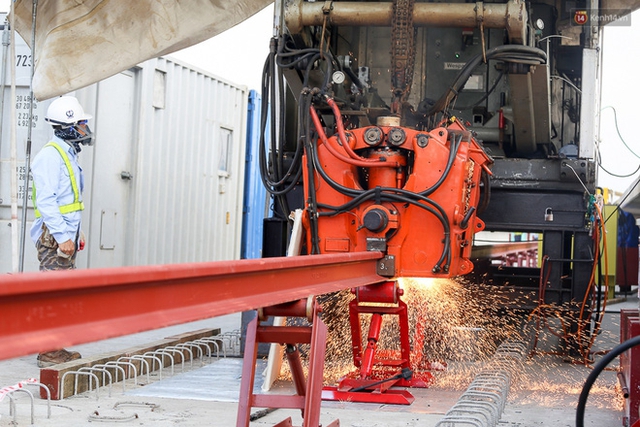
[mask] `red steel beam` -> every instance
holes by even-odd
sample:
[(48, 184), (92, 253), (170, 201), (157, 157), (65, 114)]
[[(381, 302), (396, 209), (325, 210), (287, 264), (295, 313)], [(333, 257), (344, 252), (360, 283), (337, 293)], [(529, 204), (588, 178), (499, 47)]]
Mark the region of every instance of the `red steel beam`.
[(381, 282), (386, 279), (377, 275), (377, 260), (383, 256), (380, 252), (351, 253), (199, 263), (32, 273), (4, 276), (0, 281), (0, 360), (63, 347), (249, 310), (359, 286)]

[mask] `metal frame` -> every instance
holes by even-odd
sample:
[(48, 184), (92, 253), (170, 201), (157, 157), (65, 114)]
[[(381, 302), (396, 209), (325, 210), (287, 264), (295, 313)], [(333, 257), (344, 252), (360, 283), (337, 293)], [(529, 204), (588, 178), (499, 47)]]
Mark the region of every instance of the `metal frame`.
[[(640, 423), (640, 365), (637, 360), (640, 360), (640, 347), (636, 346), (621, 354), (620, 355), (620, 369), (618, 376), (624, 399), (624, 415), (622, 425), (637, 427)], [(636, 336), (640, 335), (640, 311), (631, 309), (627, 310), (623, 309), (620, 313), (620, 342), (622, 343)]]
[[(408, 309), (406, 303), (400, 299), (403, 293), (394, 280), (377, 285), (362, 287), (355, 290), (356, 298), (349, 303), (349, 313), (352, 342), (353, 362), (358, 371), (342, 379), (337, 387), (328, 386), (323, 388), (322, 395), (323, 400), (409, 405), (415, 400), (409, 391), (392, 389), (392, 387), (413, 387), (426, 388), (433, 379), (433, 375), (428, 371), (415, 372), (411, 362), (411, 347), (409, 334)], [(377, 348), (382, 328), (383, 315), (397, 316), (398, 338), (400, 345), (399, 351)], [(371, 315), (370, 323), (365, 345), (363, 345), (360, 314)], [(424, 337), (421, 333), (416, 332), (415, 351), (420, 355)], [(405, 372), (411, 373), (405, 378)], [(387, 306), (380, 306), (381, 302)]]
[[(291, 303), (268, 307), (269, 312), (266, 316), (261, 313), (248, 324), (247, 335), (239, 397), (237, 427), (249, 427), (252, 407), (300, 409), (306, 427), (320, 427), (320, 413), (323, 373), (327, 334), (327, 327), (320, 317), (320, 308), (314, 297)], [(287, 347), (286, 353), (296, 391), (296, 395), (276, 394), (257, 394), (253, 392), (256, 372), (257, 350), (259, 343), (285, 343)], [(273, 326), (261, 324), (262, 320), (267, 320), (269, 316), (284, 316), (298, 318), (306, 317), (310, 324), (306, 326)], [(297, 344), (310, 344), (308, 374), (305, 378)], [(291, 425), (289, 419), (283, 421), (281, 425)], [(339, 421), (333, 421), (330, 426), (339, 426)]]

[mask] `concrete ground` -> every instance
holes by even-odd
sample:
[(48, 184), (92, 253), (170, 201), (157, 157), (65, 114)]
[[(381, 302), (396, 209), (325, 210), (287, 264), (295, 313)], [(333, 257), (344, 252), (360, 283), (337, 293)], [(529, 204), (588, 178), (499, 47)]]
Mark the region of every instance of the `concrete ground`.
[[(136, 386), (129, 379), (124, 389), (120, 382), (110, 388), (102, 387), (98, 393), (89, 392), (51, 403), (51, 417), (47, 418), (47, 401), (36, 397), (34, 407), (34, 425), (43, 427), (112, 425), (125, 426), (234, 426), (237, 414), (237, 403), (241, 372), (241, 359), (229, 357), (202, 363), (198, 360), (183, 370), (177, 365), (172, 375), (166, 367), (161, 380), (155, 372), (150, 378), (140, 377)], [(538, 354), (526, 360), (514, 375), (514, 379), (499, 425), (503, 427), (575, 426), (575, 410), (582, 385), (591, 370), (587, 366), (565, 363), (554, 354)], [(354, 403), (350, 402), (323, 402), (321, 420), (324, 426), (338, 418), (341, 426), (360, 427), (435, 426), (463, 392), (472, 377), (471, 373), (482, 369), (485, 362), (458, 362), (450, 362), (447, 372), (437, 373), (435, 385), (427, 389), (410, 389), (416, 400), (412, 405), (404, 406)], [(181, 333), (207, 328), (221, 328), (224, 333), (240, 328), (240, 315), (238, 314), (73, 347), (86, 357), (131, 347)], [(585, 426), (622, 426), (623, 403), (616, 390), (615, 372), (606, 371), (594, 385), (588, 401)], [(619, 312), (621, 308), (638, 308), (637, 296), (621, 298), (608, 306), (602, 332), (594, 344), (594, 351), (606, 351), (618, 344)], [(0, 361), (0, 389), (26, 379), (39, 376), (35, 355)], [(8, 397), (0, 402), (0, 427), (17, 425), (26, 426), (31, 424), (31, 406), (27, 394), (17, 393), (15, 414), (10, 413), (11, 406)], [(252, 422), (251, 427), (272, 426), (291, 416), (294, 425), (301, 425), (300, 410), (277, 409)], [(290, 389), (289, 383), (276, 383), (276, 392)], [(37, 395), (37, 387), (28, 386)]]

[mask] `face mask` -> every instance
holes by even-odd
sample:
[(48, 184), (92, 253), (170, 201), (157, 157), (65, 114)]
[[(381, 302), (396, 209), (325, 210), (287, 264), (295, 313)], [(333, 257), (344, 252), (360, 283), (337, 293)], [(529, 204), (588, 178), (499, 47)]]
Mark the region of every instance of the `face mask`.
[(89, 146), (93, 145), (94, 140), (93, 139), (93, 134), (88, 125), (87, 120), (81, 121), (74, 127), (76, 131), (78, 136), (74, 142), (78, 142), (83, 144)]
[(84, 121), (72, 126), (65, 128), (59, 128), (54, 130), (54, 134), (68, 143), (72, 144), (77, 151), (80, 152), (80, 148), (79, 144), (88, 145), (93, 145), (93, 135), (86, 121)]

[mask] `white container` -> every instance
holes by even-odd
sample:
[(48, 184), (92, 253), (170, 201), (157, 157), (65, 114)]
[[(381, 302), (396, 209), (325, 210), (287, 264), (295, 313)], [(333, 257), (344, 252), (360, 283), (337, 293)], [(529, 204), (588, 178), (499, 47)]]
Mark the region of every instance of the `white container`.
[[(87, 237), (87, 245), (77, 258), (78, 268), (110, 267), (239, 259), (242, 221), (242, 205), (248, 90), (169, 58), (157, 58), (75, 92), (85, 110), (95, 117), (89, 123), (96, 136), (94, 146), (83, 148), (79, 158), (85, 174), (83, 229)], [(10, 185), (9, 101), (5, 101), (0, 158), (0, 272), (11, 272)], [(51, 136), (50, 126), (43, 120), (49, 101), (37, 102), (35, 125), (32, 140), (32, 159)], [(29, 221), (26, 236), (25, 271), (37, 271), (38, 265), (34, 247), (28, 235)], [(24, 169), (26, 129), (18, 128), (18, 163)], [(28, 54), (28, 48), (21, 39), (16, 45), (16, 56)], [(18, 94), (28, 94), (28, 79), (18, 90)], [(28, 218), (34, 219), (30, 200)], [(7, 84), (4, 97), (8, 100), (10, 88)]]

